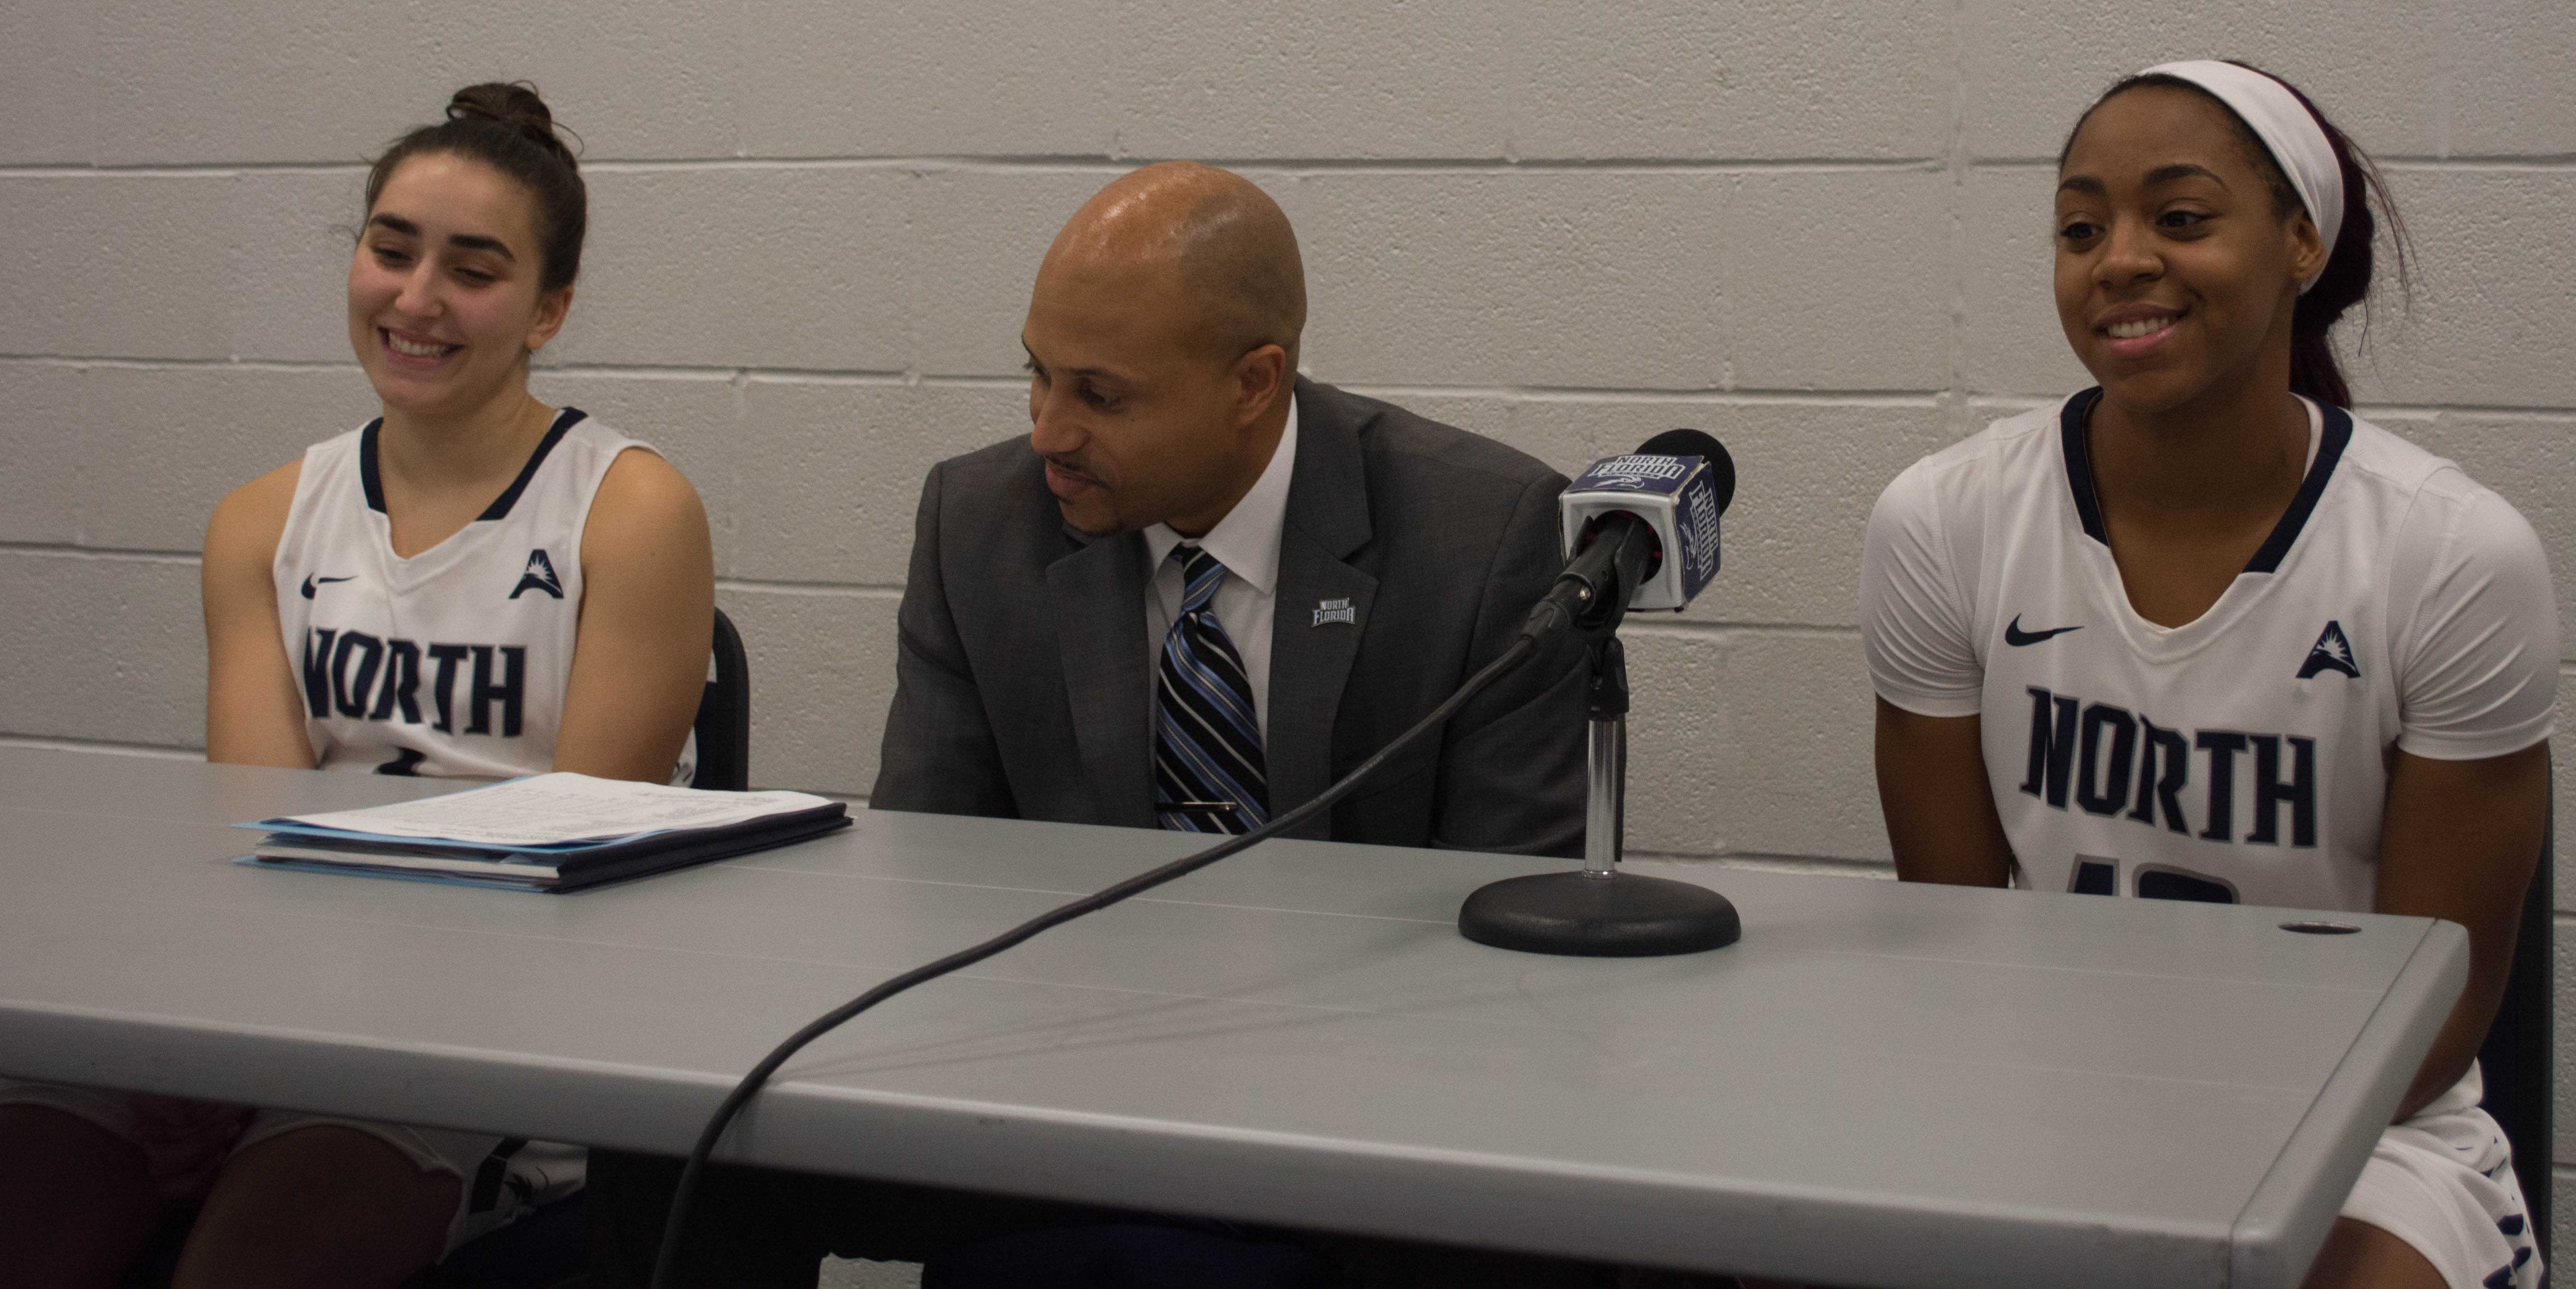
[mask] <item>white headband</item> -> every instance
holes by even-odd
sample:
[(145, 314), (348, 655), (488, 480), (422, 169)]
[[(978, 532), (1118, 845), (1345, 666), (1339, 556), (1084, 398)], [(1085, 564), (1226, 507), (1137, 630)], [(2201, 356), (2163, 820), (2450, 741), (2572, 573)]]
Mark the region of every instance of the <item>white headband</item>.
[(2209, 60), (2163, 63), (2138, 74), (2179, 78), (2208, 92), (2221, 101), (2260, 138), (2301, 199), (2319, 233), (2324, 251), (2317, 272), (2301, 282), (2302, 293), (2312, 286), (2332, 256), (2342, 222), (2344, 195), (2340, 165), (2321, 126), (2303, 103), (2280, 82), (2267, 75), (2231, 63)]

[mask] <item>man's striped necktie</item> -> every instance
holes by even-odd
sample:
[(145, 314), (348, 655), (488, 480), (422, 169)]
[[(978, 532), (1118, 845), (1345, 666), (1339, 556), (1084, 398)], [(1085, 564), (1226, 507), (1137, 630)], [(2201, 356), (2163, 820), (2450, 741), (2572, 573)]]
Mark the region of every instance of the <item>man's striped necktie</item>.
[(1175, 547), (1168, 558), (1182, 566), (1185, 588), (1181, 612), (1164, 639), (1160, 660), (1156, 720), (1156, 812), (1167, 830), (1243, 834), (1259, 826), (1269, 818), (1264, 750), (1251, 689), (1241, 658), (1212, 611), (1213, 596), (1227, 573), (1223, 565), (1201, 548), (1186, 544)]

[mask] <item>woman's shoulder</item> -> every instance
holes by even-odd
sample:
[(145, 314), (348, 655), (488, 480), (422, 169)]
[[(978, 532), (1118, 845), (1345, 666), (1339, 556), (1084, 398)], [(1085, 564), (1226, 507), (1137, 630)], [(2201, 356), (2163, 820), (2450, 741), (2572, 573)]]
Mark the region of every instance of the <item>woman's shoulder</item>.
[(264, 567), (274, 555), (283, 536), (304, 472), (306, 461), (300, 456), (232, 490), (217, 504), (210, 518), (202, 555), (210, 564), (257, 563)]
[(567, 437), (578, 437), (580, 450), (594, 455), (591, 465), (600, 472), (584, 526), (583, 552), (586, 562), (637, 554), (660, 559), (671, 542), (706, 544), (708, 524), (702, 499), (686, 476), (654, 447), (594, 421), (578, 423)]
[(2431, 543), (2450, 548), (2455, 555), (2501, 554), (2519, 555), (2540, 545), (2526, 518), (2506, 498), (2473, 477), (2456, 462), (2364, 418), (2345, 412), (2351, 427), (2343, 461), (2385, 509), (2384, 521), (2403, 544)]
[(2003, 490), (2045, 478), (2058, 462), (2053, 434), (2063, 408), (2063, 401), (2039, 406), (1994, 419), (1977, 432), (1915, 461), (1886, 486), (1877, 505), (1880, 513), (1901, 513), (1931, 522), (1979, 514)]

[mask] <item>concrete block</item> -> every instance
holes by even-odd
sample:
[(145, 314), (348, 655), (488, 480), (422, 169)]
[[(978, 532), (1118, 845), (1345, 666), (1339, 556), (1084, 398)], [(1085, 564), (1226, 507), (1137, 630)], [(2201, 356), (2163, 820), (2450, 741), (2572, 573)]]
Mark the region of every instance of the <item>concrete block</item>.
[[(1016, 388), (801, 380), (757, 376), (747, 385), (740, 460), (742, 495), (758, 504), (740, 527), (733, 573), (746, 579), (900, 587), (906, 575), (920, 493), (929, 468), (939, 460), (1028, 432), (1026, 393)], [(892, 635), (861, 647), (892, 649)]]
[(437, 6), (358, 8), (284, 4), (197, 8), (115, 0), (86, 11), (80, 94), (84, 159), (113, 164), (350, 161), (370, 156), (407, 129), (437, 120), (455, 88), (484, 80), (532, 80), (591, 157), (724, 156), (734, 153), (733, 94), (744, 79), (736, 35), (740, 11), (673, 0), (646, 0), (609, 9), (583, 5), (533, 8), (484, 0)]
[(751, 10), (738, 35), (747, 75), (738, 88), (743, 154), (767, 157), (1109, 155), (1115, 148), (1111, 101), (1124, 78), (1112, 74), (1129, 42), (1113, 21), (1109, 0), (1052, 5), (951, 6), (845, 5), (813, 0), (788, 0)]
[(1969, 392), (2056, 398), (2096, 383), (2073, 354), (2060, 326), (2054, 300), (2053, 167), (1979, 167), (1968, 172), (1963, 192), (1962, 240), (1957, 250), (1958, 338), (1962, 378)]
[(862, 796), (871, 790), (877, 771), (884, 718), (894, 691), (897, 594), (890, 592), (816, 592), (733, 587), (719, 592), (718, 601), (743, 634), (752, 682), (753, 721), (750, 775), (754, 785)]
[(1962, 141), (1973, 158), (2053, 159), (2084, 108), (2115, 81), (2158, 62), (2199, 58), (2236, 58), (2277, 73), (2308, 92), (2340, 127), (2376, 154), (2425, 155), (2438, 149), (2442, 135), (2441, 106), (2452, 83), (2441, 56), (2450, 6), (2435, 0), (2401, 0), (2365, 6), (2303, 0), (2224, 8), (2070, 8), (2033, 0), (1970, 0), (1958, 20), (1956, 40), (1965, 57)]
[(2458, 463), (2472, 477), (2512, 503), (2534, 527), (2551, 559), (2560, 624), (2561, 646), (2567, 658), (2576, 661), (2576, 481), (2576, 414), (2493, 413), (2451, 410), (2382, 417), (2365, 405), (2362, 414), (2414, 443)]
[(2565, 156), (2576, 139), (2576, 75), (2571, 75), (2569, 51), (2576, 48), (2576, 8), (2555, 0), (2486, 0), (2482, 3), (2441, 5), (2442, 51), (2448, 77), (2444, 101), (2448, 155), (2516, 156)]
[(591, 233), (582, 281), (568, 330), (547, 352), (558, 363), (665, 364), (894, 371), (907, 365), (913, 300), (906, 294), (904, 266), (917, 254), (918, 239), (905, 218), (911, 175), (889, 168), (759, 166), (600, 173), (591, 178)]
[(0, 225), (13, 231), (0, 250), (0, 335), (0, 354), (214, 358), (226, 356), (228, 308), (238, 289), (227, 214), (231, 179), (216, 175), (0, 175)]
[(1691, 389), (1934, 389), (1947, 381), (1947, 338), (1937, 302), (1944, 298), (1950, 180), (1929, 171), (1866, 171), (1418, 173), (1318, 172), (1273, 186), (1299, 229), (1309, 281), (1308, 366), (1330, 378), (1360, 384), (1453, 383), (1551, 387)]
[(10, 129), (0, 139), (0, 164), (19, 165), (78, 162), (83, 156), (82, 92), (87, 69), (82, 57), (87, 42), (88, 16), (83, 6), (17, 6), (10, 11), (10, 38), (4, 61), (0, 59), (0, 120), (10, 121)]
[(1016, 375), (1024, 358), (1017, 339), (1038, 265), (1057, 231), (1083, 201), (1121, 171), (1108, 167), (1047, 170), (760, 164), (704, 169), (611, 172), (593, 179), (592, 232), (580, 294), (565, 332), (547, 354), (563, 363), (715, 365), (840, 372)]
[[(2553, 933), (2553, 997), (2555, 1001), (2552, 1072), (2553, 1102), (2553, 1158), (2557, 1161), (2576, 1161), (2576, 1122), (2571, 1122), (2571, 1112), (2576, 1112), (2576, 1023), (2576, 973), (2576, 922), (2563, 913), (2556, 918)], [(2570, 1239), (2571, 1226), (2567, 1218), (2556, 1215), (2560, 1207), (2553, 1202), (2554, 1242), (2557, 1248), (2576, 1247)], [(2571, 1194), (2571, 1174), (2563, 1168), (2558, 1173), (2555, 1194)], [(2518, 1175), (2522, 1170), (2522, 1161), (2516, 1161)]]
[(307, 446), (355, 428), (379, 413), (380, 406), (360, 373), (352, 369), (290, 369), (213, 366), (138, 367), (117, 365), (81, 368), (78, 390), (83, 430), (76, 451), (79, 543), (98, 548), (194, 553), (199, 550), (214, 507), (227, 493), (261, 475), (301, 458)]
[(346, 318), (346, 274), (363, 208), (356, 171), (0, 176), (0, 221), (25, 233), (0, 252), (0, 292), (19, 304), (0, 315), (0, 353), (77, 357), (352, 361)]
[(819, 1280), (820, 1289), (919, 1289), (922, 1268), (919, 1264), (840, 1259), (827, 1255), (820, 1261)]
[(1511, 149), (1519, 158), (1922, 158), (1942, 155), (1950, 135), (1955, 58), (1946, 40), (1926, 39), (1923, 13), (1907, 5), (1823, 6), (1770, 1), (1716, 6), (1677, 0), (1611, 6), (1530, 6), (1520, 12), (1515, 42), (1524, 71), (1503, 83), (1517, 87)]
[[(2576, 1206), (2562, 1206), (2553, 1204), (2552, 1215), (2553, 1229), (2548, 1250), (2543, 1255), (2550, 1260), (2549, 1265), (2555, 1266), (2563, 1251), (2576, 1248)], [(2576, 1169), (2561, 1167), (2552, 1169), (2556, 1193), (2576, 1194)]]
[(0, 619), (0, 672), (18, 681), (0, 690), (0, 730), (15, 735), (196, 747), (203, 745), (204, 649), (197, 561), (0, 550), (0, 603), (11, 607)]
[[(2569, 362), (2563, 304), (2576, 296), (2576, 264), (2564, 256), (2532, 252), (2565, 236), (2568, 209), (2576, 206), (2576, 172), (2560, 169), (2470, 169), (2408, 166), (2391, 168), (2387, 177), (2414, 248), (2415, 293), (2411, 303), (2398, 293), (2392, 258), (2384, 253), (2364, 350), (2345, 366), (2359, 400), (2565, 409), (2576, 406), (2576, 362)], [(2338, 328), (2339, 340), (2354, 342), (2362, 319), (2355, 311)]]
[(693, 483), (708, 511), (719, 577), (728, 574), (742, 525), (763, 523), (759, 493), (747, 491), (751, 472), (745, 449), (740, 391), (732, 379), (710, 374), (562, 372), (542, 369), (532, 374), (531, 390), (538, 398), (558, 406), (578, 406), (620, 432), (652, 444)]
[(11, 464), (0, 475), (0, 543), (74, 543), (79, 537), (81, 466), (93, 419), (85, 402), (81, 369), (67, 364), (13, 360), (0, 362), (0, 457)]
[(1117, 64), (1117, 145), (1120, 155), (1146, 157), (1498, 157), (1505, 154), (1521, 67), (1517, 54), (1518, 10), (1458, 0), (1421, 0), (1405, 5), (1353, 6), (1310, 0), (1253, 7), (1211, 7), (1178, 0), (1119, 0), (1114, 21), (1123, 43)]
[[(2565, 718), (2571, 696), (2576, 696), (2576, 664), (2561, 667), (2559, 687), (2561, 717), (2551, 740), (2553, 761), (2554, 855), (2553, 895), (2559, 912), (2576, 912), (2576, 841), (2567, 840), (2576, 828), (2576, 722)], [(2563, 991), (2559, 993), (2562, 1009), (2576, 1009), (2576, 995)], [(2576, 1019), (2560, 1027), (2570, 1042), (2576, 1042)], [(2559, 1116), (2575, 1132), (2576, 1116)], [(2560, 1156), (2576, 1163), (2576, 1151), (2560, 1151)], [(2562, 1061), (2562, 1070), (2570, 1067)], [(2563, 931), (2560, 940), (2568, 939)]]
[(1887, 860), (1889, 853), (1876, 801), (1871, 755), (1872, 693), (1856, 632), (1796, 630), (1684, 631), (1632, 627), (1623, 630), (1637, 703), (1631, 721), (1628, 845), (1633, 850), (1688, 855), (1775, 855)]
[(227, 286), (227, 355), (239, 358), (277, 361), (354, 363), (349, 326), (347, 280), (358, 232), (366, 217), (363, 172), (352, 169), (318, 172), (252, 171), (231, 178), (226, 193), (234, 274)]
[(1017, 376), (1026, 358), (1019, 341), (1038, 267), (1058, 231), (1087, 199), (1127, 167), (1089, 167), (1060, 171), (931, 170), (918, 175), (908, 189), (906, 241), (885, 252), (895, 260), (900, 289), (876, 305), (912, 328), (911, 367), (927, 374)]
[[(1738, 470), (1739, 490), (1724, 518), (1722, 572), (1680, 621), (1853, 626), (1857, 616), (1858, 574), (1868, 514), (1886, 483), (1914, 461), (1951, 441), (1943, 410), (1929, 399), (1912, 405), (1724, 400), (1643, 401), (1585, 397), (1524, 400), (1512, 406), (1514, 425), (1546, 427), (1509, 436), (1532, 443), (1551, 438), (1570, 447), (1543, 456), (1569, 473), (1602, 456), (1631, 451), (1651, 435), (1680, 425), (1703, 429), (1725, 444)], [(1640, 623), (1671, 623), (1676, 618), (1660, 613), (1639, 617)]]

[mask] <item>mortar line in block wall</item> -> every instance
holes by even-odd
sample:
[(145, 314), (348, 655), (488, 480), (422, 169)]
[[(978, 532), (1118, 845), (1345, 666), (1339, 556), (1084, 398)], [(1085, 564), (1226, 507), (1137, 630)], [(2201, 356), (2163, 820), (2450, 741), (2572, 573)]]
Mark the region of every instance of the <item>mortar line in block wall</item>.
[[(1826, 173), (1926, 170), (1937, 168), (1940, 159), (1928, 157), (1804, 157), (1770, 158), (1573, 157), (1528, 159), (1484, 156), (1395, 158), (1391, 157), (1193, 156), (1194, 160), (1255, 176), (1457, 174), (1504, 174), (1534, 172), (1712, 175), (1773, 172)], [(1148, 156), (1066, 155), (1014, 156), (959, 154), (901, 156), (788, 156), (603, 160), (583, 163), (586, 173), (662, 173), (709, 170), (876, 170), (930, 173), (1120, 174), (1158, 158)]]
[[(1349, 382), (1342, 388), (1380, 398), (1463, 398), (1535, 404), (1603, 402), (1654, 405), (1867, 407), (1930, 409), (1952, 395), (1979, 409), (1995, 408), (2007, 413), (2058, 402), (2063, 392), (2035, 394), (1965, 386), (1909, 390), (1760, 387), (1751, 388), (1456, 384), (1411, 381), (1394, 383)], [(704, 364), (574, 362), (533, 367), (534, 379), (625, 379), (887, 387), (909, 385), (936, 388), (1017, 391), (1025, 387), (1021, 374), (926, 373), (885, 369), (831, 369)], [(218, 371), (361, 374), (354, 362), (292, 359), (155, 357), (127, 355), (0, 353), (0, 363), (129, 371)], [(2356, 411), (2393, 417), (2453, 414), (2541, 419), (2576, 415), (2576, 405), (2365, 401)]]
[(197, 565), (201, 558), (199, 551), (106, 547), (74, 543), (0, 541), (0, 554), (22, 554), (51, 558)]
[[(1950, 169), (1949, 157), (1571, 157), (1549, 158), (1459, 157), (1240, 157), (1200, 157), (1212, 164), (1255, 175), (1361, 175), (1550, 173), (1717, 175), (1771, 173), (1935, 172)], [(918, 154), (910, 155), (855, 155), (589, 158), (582, 165), (589, 175), (794, 170), (871, 170), (924, 173), (1065, 174), (1117, 175), (1155, 158), (1089, 154), (1035, 155)], [(364, 161), (224, 160), (194, 162), (0, 163), (0, 178), (215, 178), (268, 175), (360, 175), (367, 169)], [(2407, 153), (2375, 157), (2383, 168), (2437, 171), (2563, 171), (2576, 167), (2576, 152), (2451, 155)], [(1972, 169), (2035, 169), (2055, 166), (2055, 156), (2006, 155), (1968, 156), (1965, 163)]]
[[(1369, 175), (1550, 172), (1634, 174), (1836, 173), (1935, 169), (1941, 161), (1927, 157), (1573, 157), (1526, 159), (1483, 156), (1399, 158), (1381, 157), (1211, 156), (1194, 159), (1253, 175), (1296, 175), (1338, 173)], [(585, 158), (581, 167), (586, 175), (744, 171), (841, 170), (934, 173), (1043, 174), (1121, 174), (1155, 158), (1098, 154), (1026, 155), (929, 154), (875, 155), (781, 155), (774, 156)], [(364, 161), (163, 161), (94, 163), (0, 163), (0, 177), (53, 178), (219, 178), (246, 175), (359, 175), (367, 169)]]
[(736, 592), (800, 596), (899, 599), (904, 589), (901, 583), (844, 583), (821, 581), (749, 578), (726, 576), (715, 579), (715, 589), (719, 592)]

